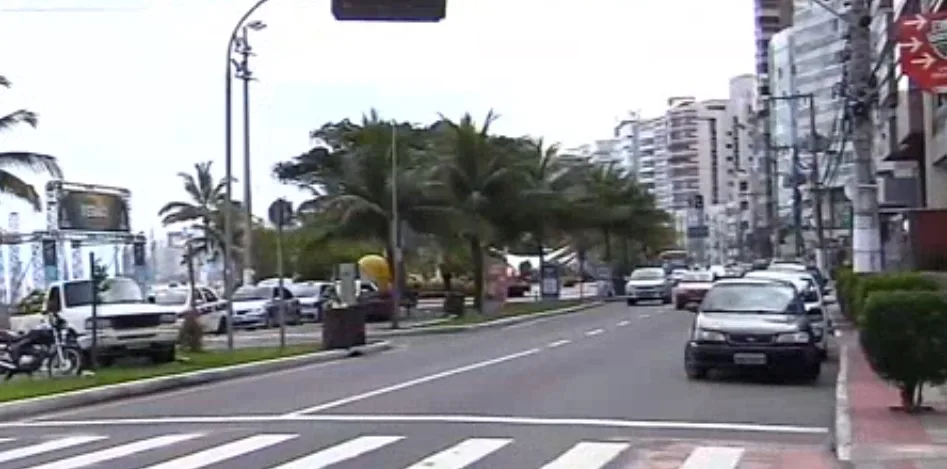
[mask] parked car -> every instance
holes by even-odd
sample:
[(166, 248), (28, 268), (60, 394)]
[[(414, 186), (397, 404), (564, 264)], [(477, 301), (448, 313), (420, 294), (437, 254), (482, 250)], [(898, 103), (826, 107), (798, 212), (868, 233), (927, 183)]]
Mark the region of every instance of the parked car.
[(321, 322), (327, 299), (330, 297), (330, 293), (334, 286), (333, 282), (321, 281), (313, 281), (290, 284), (286, 286), (289, 290), (299, 301), (301, 319), (304, 321), (317, 322)]
[(659, 267), (649, 267), (636, 269), (632, 272), (626, 284), (626, 301), (629, 306), (636, 305), (639, 301), (656, 300), (669, 305), (672, 301), (672, 282), (666, 275), (664, 269)]
[(300, 303), (290, 290), (285, 287), (281, 289), (277, 286), (244, 286), (239, 288), (233, 293), (234, 327), (249, 328), (267, 328), (279, 326), (280, 305), (285, 305), (284, 314), (284, 320), (286, 324), (294, 325), (300, 323), (302, 318)]
[(708, 290), (712, 287), (716, 277), (714, 273), (710, 271), (694, 271), (685, 273), (677, 284), (673, 289), (673, 296), (676, 309), (681, 310), (685, 309), (686, 305), (692, 303), (700, 303)]
[(703, 379), (711, 369), (760, 369), (778, 373), (790, 373), (812, 382), (818, 381), (821, 371), (820, 351), (813, 321), (807, 316), (805, 306), (796, 288), (788, 281), (758, 278), (719, 280), (708, 292), (701, 304), (688, 307), (696, 314), (685, 349), (684, 368), (689, 379)]
[(206, 286), (195, 286), (193, 300), (191, 296), (191, 289), (185, 285), (157, 290), (147, 298), (149, 302), (160, 306), (167, 306), (176, 308), (179, 323), (183, 321), (185, 314), (189, 311), (192, 303), (198, 315), (198, 322), (204, 331), (209, 333), (224, 334), (227, 330), (227, 303), (225, 299), (219, 298), (215, 292)]
[(805, 304), (806, 313), (813, 324), (813, 332), (818, 340), (817, 345), (820, 349), (820, 356), (823, 360), (827, 358), (830, 339), (832, 335), (832, 322), (826, 313), (827, 307), (823, 298), (822, 291), (814, 277), (806, 271), (782, 270), (775, 270), (755, 271), (747, 274), (746, 278), (755, 278), (790, 281), (799, 292), (801, 301)]

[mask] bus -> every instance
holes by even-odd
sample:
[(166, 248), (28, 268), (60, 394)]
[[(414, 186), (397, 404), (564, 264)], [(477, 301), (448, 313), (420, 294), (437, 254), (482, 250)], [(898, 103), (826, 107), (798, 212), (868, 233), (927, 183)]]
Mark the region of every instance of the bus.
[(674, 269), (683, 268), (688, 268), (690, 263), (687, 250), (679, 249), (669, 249), (658, 254), (658, 258), (667, 273), (670, 274)]

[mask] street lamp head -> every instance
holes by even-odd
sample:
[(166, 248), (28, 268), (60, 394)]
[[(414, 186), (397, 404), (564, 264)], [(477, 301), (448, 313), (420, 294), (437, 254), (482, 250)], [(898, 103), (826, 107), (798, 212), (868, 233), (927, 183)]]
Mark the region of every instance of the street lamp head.
[(261, 21), (257, 20), (255, 20), (246, 24), (245, 27), (251, 29), (255, 31), (259, 31), (266, 28), (267, 26), (266, 24)]

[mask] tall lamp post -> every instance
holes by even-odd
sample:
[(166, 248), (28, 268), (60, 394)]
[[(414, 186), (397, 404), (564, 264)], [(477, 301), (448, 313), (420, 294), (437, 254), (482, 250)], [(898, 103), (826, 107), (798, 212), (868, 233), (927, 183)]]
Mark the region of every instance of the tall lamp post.
[[(257, 0), (241, 17), (234, 26), (229, 36), (226, 51), (225, 88), (225, 196), (227, 204), (224, 214), (224, 273), (225, 295), (227, 306), (227, 344), (229, 351), (234, 348), (233, 327), (233, 309), (231, 300), (233, 289), (233, 252), (234, 218), (232, 200), (233, 167), (232, 124), (233, 107), (232, 102), (233, 77), (231, 72), (232, 56), (241, 28), (249, 26), (248, 19), (269, 0)], [(332, 0), (331, 5), (333, 16), (340, 21), (409, 22), (419, 22), (434, 23), (441, 21), (446, 15), (446, 0), (416, 0), (410, 3), (399, 0)]]
[(252, 200), (250, 135), (250, 99), (249, 95), (250, 83), (255, 79), (249, 65), (249, 58), (254, 55), (253, 50), (249, 42), (249, 31), (259, 31), (266, 28), (266, 23), (256, 20), (246, 24), (241, 28), (242, 33), (236, 40), (234, 44), (234, 52), (241, 56), (241, 60), (231, 59), (235, 69), (235, 77), (243, 81), (243, 131), (244, 169), (243, 173), (245, 224), (243, 250), (243, 269), (242, 276), (243, 284), (248, 284), (252, 282), (253, 270), (253, 223)]

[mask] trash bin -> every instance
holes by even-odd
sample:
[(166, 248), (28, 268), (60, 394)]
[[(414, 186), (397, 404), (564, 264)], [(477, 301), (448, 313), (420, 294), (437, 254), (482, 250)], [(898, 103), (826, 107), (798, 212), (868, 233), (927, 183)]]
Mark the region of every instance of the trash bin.
[(323, 315), (322, 344), (324, 349), (345, 349), (366, 344), (365, 321), (366, 305), (357, 304), (343, 307), (326, 308)]
[(447, 292), (443, 302), (443, 311), (445, 315), (452, 315), (461, 316), (464, 314), (465, 302), (465, 295), (460, 292)]

